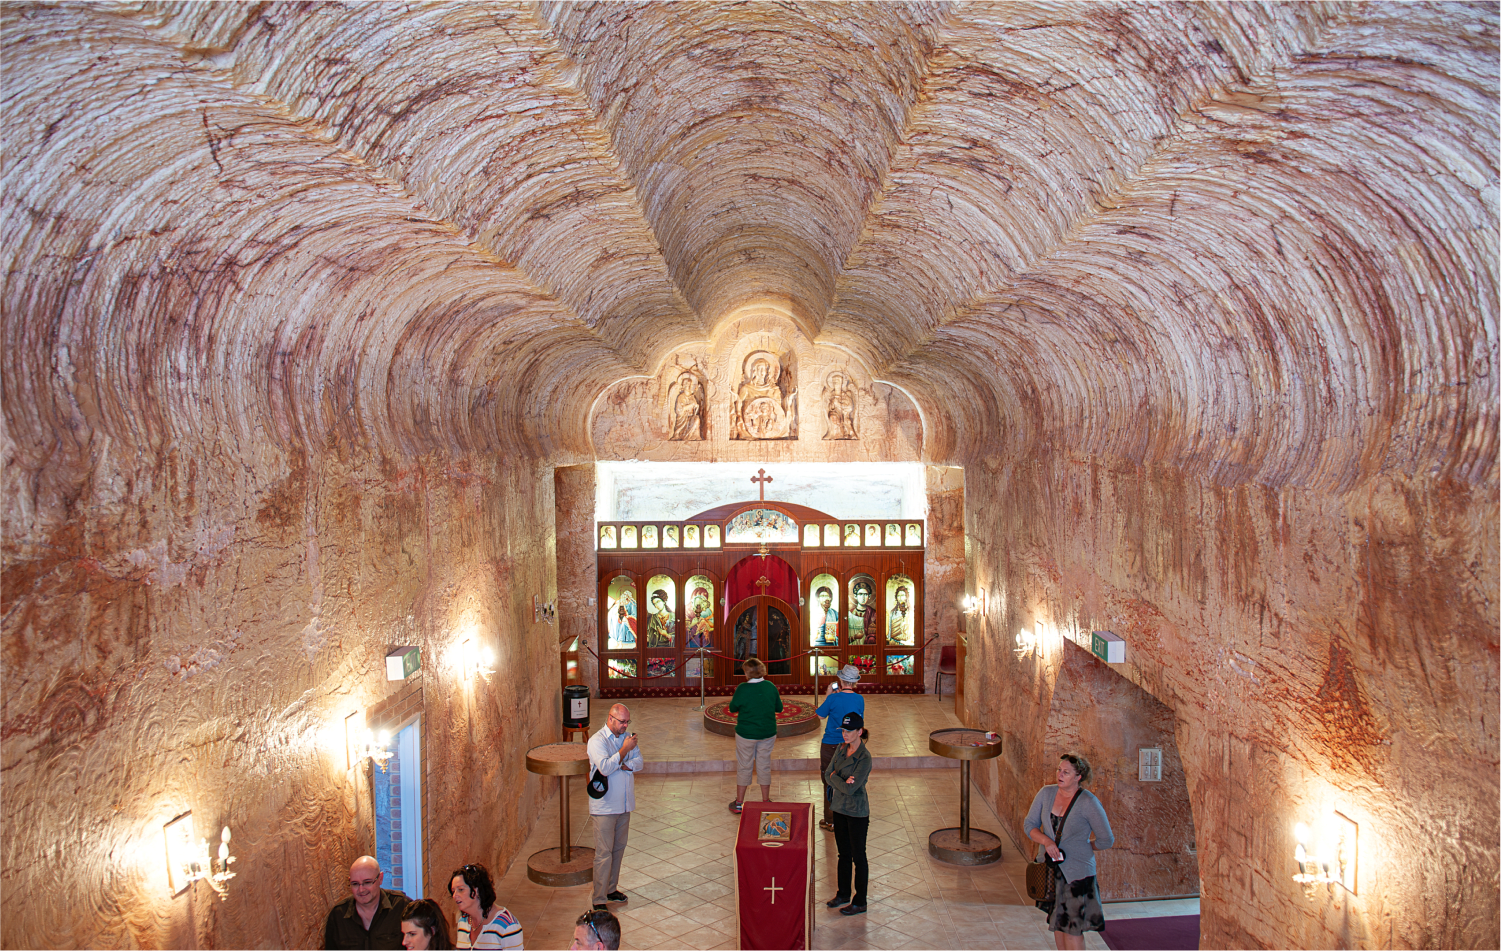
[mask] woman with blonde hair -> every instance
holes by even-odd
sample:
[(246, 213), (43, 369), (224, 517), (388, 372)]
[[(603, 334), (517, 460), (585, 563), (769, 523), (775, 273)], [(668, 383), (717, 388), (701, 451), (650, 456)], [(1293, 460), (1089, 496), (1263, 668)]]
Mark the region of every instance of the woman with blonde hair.
[(1074, 951), (1084, 948), (1084, 932), (1104, 930), (1105, 921), (1097, 887), (1094, 851), (1110, 848), (1115, 840), (1100, 799), (1080, 787), (1092, 774), (1088, 761), (1079, 753), (1063, 753), (1056, 771), (1057, 785), (1046, 785), (1036, 794), (1024, 824), (1026, 835), (1039, 845), (1038, 859), (1046, 858), (1055, 876), (1055, 898), (1050, 908), (1042, 901), (1038, 904), (1049, 916), (1049, 929), (1054, 932), (1056, 948)]

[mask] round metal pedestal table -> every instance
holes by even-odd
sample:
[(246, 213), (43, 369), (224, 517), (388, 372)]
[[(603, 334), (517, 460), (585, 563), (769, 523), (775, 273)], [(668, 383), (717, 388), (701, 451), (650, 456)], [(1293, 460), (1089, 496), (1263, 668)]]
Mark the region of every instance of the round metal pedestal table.
[(592, 881), (594, 852), (592, 848), (570, 846), (570, 821), (569, 776), (589, 774), (589, 762), (586, 743), (553, 743), (532, 748), (526, 755), (526, 768), (533, 773), (558, 776), (560, 784), (560, 847), (540, 850), (529, 857), (527, 865), (528, 879), (541, 885), (559, 887), (578, 885)]
[(1000, 740), (988, 740), (985, 732), (962, 728), (936, 730), (930, 734), (930, 750), (935, 754), (960, 760), (960, 827), (935, 830), (929, 835), (929, 854), (942, 861), (960, 865), (973, 866), (989, 864), (1001, 859), (1001, 840), (996, 834), (970, 827), (970, 761), (990, 759), (1002, 753)]

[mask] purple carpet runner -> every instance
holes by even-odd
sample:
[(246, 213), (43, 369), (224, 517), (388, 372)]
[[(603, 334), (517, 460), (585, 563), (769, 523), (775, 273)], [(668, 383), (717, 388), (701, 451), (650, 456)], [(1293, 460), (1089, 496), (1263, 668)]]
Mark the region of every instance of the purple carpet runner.
[(1109, 919), (1101, 935), (1107, 946), (1116, 951), (1196, 951), (1199, 947), (1199, 915)]

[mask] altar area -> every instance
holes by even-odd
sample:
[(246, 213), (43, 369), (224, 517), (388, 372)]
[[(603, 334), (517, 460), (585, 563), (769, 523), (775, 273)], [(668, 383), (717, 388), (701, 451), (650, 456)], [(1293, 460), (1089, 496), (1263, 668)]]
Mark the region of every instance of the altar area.
[[(1042, 915), (1025, 897), (1025, 860), (1008, 841), (1001, 861), (989, 866), (962, 869), (931, 860), (926, 850), (929, 832), (959, 822), (957, 762), (931, 755), (926, 741), (930, 731), (958, 725), (949, 702), (930, 694), (867, 696), (867, 721), (876, 762), (869, 785), (871, 802), (869, 911), (849, 918), (822, 905), (835, 892), (836, 852), (832, 833), (814, 832), (815, 948), (1054, 948)], [(696, 697), (627, 700), (648, 767), (636, 781), (636, 803), (620, 883), (631, 901), (610, 907), (623, 923), (622, 948), (735, 948), (733, 847), (740, 819), (725, 808), (735, 794), (733, 740), (705, 731)], [(527, 880), (526, 856), (558, 844), (557, 796), (538, 814), (531, 837), (497, 883), (499, 898), (522, 922), (528, 948), (564, 948), (570, 944), (575, 918), (590, 907), (590, 885), (550, 889)], [(816, 765), (821, 732), (778, 740), (774, 753), (773, 799), (816, 803), (822, 798)], [(1106, 918), (1198, 914), (1198, 899), (1107, 904)], [(590, 846), (593, 838), (582, 782), (572, 790), (573, 845)], [(974, 824), (999, 831), (1004, 826), (978, 793), (971, 805)], [(601, 726), (609, 702), (593, 700), (591, 727)], [(1086, 949), (1106, 949), (1097, 932), (1086, 935)]]

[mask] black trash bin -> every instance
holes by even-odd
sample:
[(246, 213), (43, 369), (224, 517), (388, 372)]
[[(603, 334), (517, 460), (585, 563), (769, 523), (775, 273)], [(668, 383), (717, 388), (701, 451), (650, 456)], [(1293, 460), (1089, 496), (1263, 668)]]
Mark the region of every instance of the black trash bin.
[(563, 688), (564, 722), (564, 729), (588, 729), (590, 720), (590, 697), (589, 688), (585, 685), (568, 685)]

